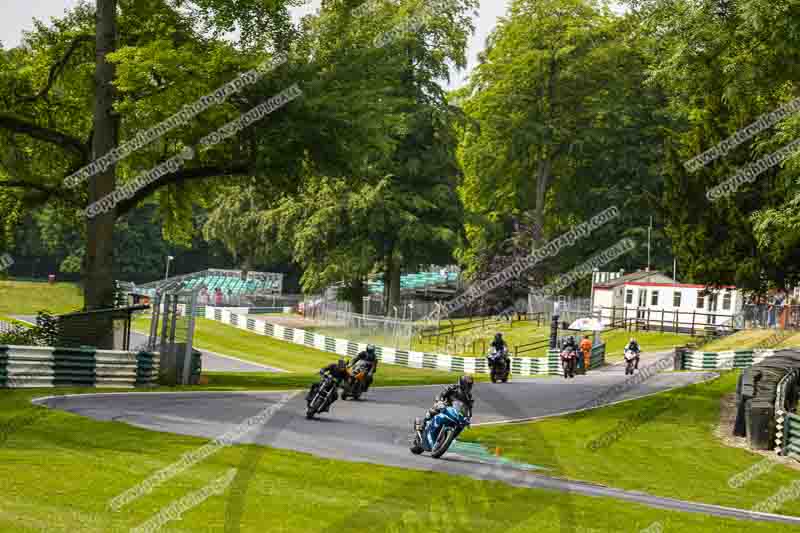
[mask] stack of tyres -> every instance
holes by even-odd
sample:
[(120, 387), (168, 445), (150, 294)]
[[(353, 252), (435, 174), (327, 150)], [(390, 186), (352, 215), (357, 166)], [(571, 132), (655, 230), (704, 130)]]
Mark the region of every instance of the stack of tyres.
[(749, 445), (753, 449), (764, 450), (772, 449), (776, 431), (775, 406), (778, 390), (778, 385), (794, 368), (800, 368), (800, 350), (779, 350), (775, 355), (764, 360), (743, 371), (737, 386), (737, 401), (738, 411), (733, 433), (737, 436), (747, 436)]
[(775, 422), (774, 403), (764, 400), (752, 400), (748, 402), (750, 407), (749, 411), (748, 442), (751, 449), (760, 450), (767, 450), (773, 448), (775, 433)]

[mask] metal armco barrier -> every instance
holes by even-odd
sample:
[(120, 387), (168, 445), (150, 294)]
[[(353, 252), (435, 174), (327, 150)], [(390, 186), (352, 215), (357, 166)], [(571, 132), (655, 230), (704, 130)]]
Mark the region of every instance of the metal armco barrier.
[[(366, 349), (367, 343), (360, 343), (273, 324), (249, 315), (239, 315), (224, 308), (216, 308), (208, 306), (206, 310), (206, 318), (276, 339), (310, 347), (348, 357), (352, 357), (357, 353)], [(382, 363), (404, 366), (414, 368), (422, 368), (471, 374), (489, 374), (488, 366), (484, 357), (465, 357), (405, 350), (388, 347), (376, 346), (376, 355)], [(521, 376), (540, 375), (561, 375), (560, 350), (549, 350), (546, 357), (511, 357), (512, 374)], [(605, 344), (593, 348), (594, 361), (604, 360)]]
[(136, 352), (100, 350), (88, 348), (63, 348), (20, 346), (0, 346), (0, 388), (80, 386), (85, 387), (116, 387), (121, 388), (151, 386), (157, 385), (159, 359), (157, 354), (146, 352)]
[(590, 354), (590, 359), (589, 370), (593, 370), (601, 367), (605, 365), (605, 351), (606, 345), (604, 344), (594, 345)]
[(776, 422), (776, 450), (780, 455), (787, 456), (800, 460), (800, 416), (795, 414), (779, 410)]

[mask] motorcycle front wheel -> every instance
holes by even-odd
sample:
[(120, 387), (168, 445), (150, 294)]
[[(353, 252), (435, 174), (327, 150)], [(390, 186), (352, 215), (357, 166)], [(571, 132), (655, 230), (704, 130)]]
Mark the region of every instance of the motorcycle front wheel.
[(440, 458), (449, 448), (457, 433), (455, 429), (449, 427), (447, 428), (443, 428), (437, 440), (436, 444), (431, 452), (431, 456), (434, 458)]
[(312, 419), (314, 415), (318, 412), (326, 400), (326, 397), (323, 397), (319, 392), (315, 397), (309, 405), (307, 409), (306, 416), (307, 419)]
[(363, 392), (362, 388), (360, 385), (356, 385), (352, 391), (352, 392), (351, 396), (353, 400), (359, 400)]

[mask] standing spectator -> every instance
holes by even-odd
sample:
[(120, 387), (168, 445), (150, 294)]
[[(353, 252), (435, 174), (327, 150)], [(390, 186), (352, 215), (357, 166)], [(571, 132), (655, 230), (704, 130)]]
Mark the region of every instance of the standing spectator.
[(776, 295), (773, 295), (769, 297), (767, 309), (768, 319), (768, 327), (771, 328), (775, 327), (776, 322), (776, 318), (777, 306), (778, 299)]
[(218, 286), (215, 290), (215, 306), (220, 307), (223, 305), (223, 295), (222, 291)]
[(785, 304), (786, 300), (786, 295), (782, 290), (776, 294), (775, 306), (775, 310), (776, 322), (775, 326), (779, 328), (785, 328), (786, 326)]
[(756, 313), (758, 326), (757, 327), (761, 328), (765, 328), (767, 324), (767, 304), (766, 295), (758, 295), (756, 309), (757, 309)]
[(209, 304), (209, 294), (206, 286), (202, 284), (200, 292), (199, 297), (200, 304), (205, 305)]
[(583, 356), (584, 366), (583, 364), (584, 373), (588, 371), (590, 365), (590, 361), (592, 346), (592, 342), (587, 334), (585, 335), (579, 346), (580, 350), (583, 352)]
[(234, 297), (233, 290), (229, 288), (227, 291), (227, 305), (234, 305)]

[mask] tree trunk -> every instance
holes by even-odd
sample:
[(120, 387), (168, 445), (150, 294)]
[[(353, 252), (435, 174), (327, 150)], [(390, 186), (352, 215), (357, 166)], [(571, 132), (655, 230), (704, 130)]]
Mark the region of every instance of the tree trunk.
[(388, 314), (394, 316), (394, 311), (393, 307), (397, 306), (399, 313), (401, 286), (401, 270), (399, 258), (395, 253), (390, 257), (391, 279), (390, 297)]
[[(112, 84), (115, 72), (114, 66), (107, 60), (107, 55), (115, 50), (117, 34), (116, 16), (117, 0), (97, 0), (96, 25), (96, 69), (95, 78), (94, 133), (92, 141), (92, 158), (97, 159), (115, 148), (117, 144), (116, 119), (113, 115), (113, 107), (114, 89)], [(115, 208), (87, 220), (87, 248), (85, 270), (85, 309), (95, 309), (113, 306), (114, 292), (113, 267), (113, 235), (116, 215)], [(105, 170), (89, 178), (89, 205), (114, 191), (116, 165), (112, 165)], [(98, 335), (97, 348), (113, 348), (113, 330), (109, 327), (106, 333)]]
[(390, 306), (390, 293), (393, 281), (391, 274), (391, 251), (383, 259), (384, 264), (383, 283), (383, 297), (382, 314), (385, 316), (389, 314)]
[(535, 222), (539, 228), (544, 228), (544, 213), (547, 188), (549, 184), (552, 159), (548, 158), (540, 161), (538, 165), (537, 173), (534, 218)]
[(363, 299), (366, 295), (365, 284), (362, 278), (358, 278), (351, 281), (349, 295), (350, 293), (350, 300), (352, 311), (353, 313), (360, 314), (364, 312), (363, 303)]

